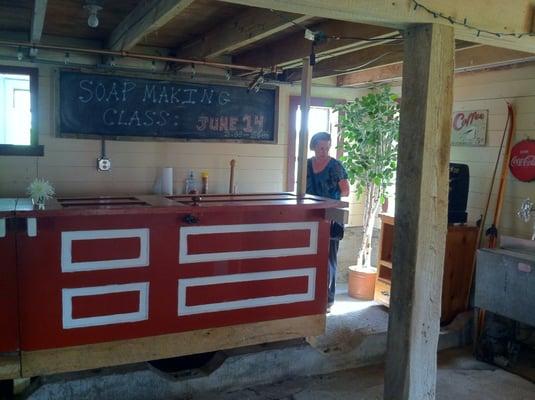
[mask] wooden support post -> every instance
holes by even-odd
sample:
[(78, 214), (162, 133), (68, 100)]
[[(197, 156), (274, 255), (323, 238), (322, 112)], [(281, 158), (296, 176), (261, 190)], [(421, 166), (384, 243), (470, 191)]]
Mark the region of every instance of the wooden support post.
[(303, 58), (303, 67), (301, 87), (301, 121), (298, 144), (299, 144), (298, 158), (297, 185), (296, 189), (298, 197), (303, 197), (306, 193), (307, 169), (307, 158), (308, 136), (308, 120), (310, 104), (312, 69), (309, 56), (308, 57)]
[(444, 255), (446, 238), (451, 119), (453, 95), (454, 47), (454, 32), (451, 26), (433, 24), (411, 27), (405, 33), (405, 41), (400, 130), (396, 191), (396, 201), (392, 280), (384, 395), (384, 400), (429, 400), (435, 398), (439, 326)]

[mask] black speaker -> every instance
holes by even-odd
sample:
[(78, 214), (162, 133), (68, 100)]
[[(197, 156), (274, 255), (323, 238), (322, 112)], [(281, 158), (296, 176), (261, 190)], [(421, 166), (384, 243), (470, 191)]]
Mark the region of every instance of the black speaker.
[(466, 212), (469, 188), (469, 181), (470, 179), (469, 168), (467, 164), (450, 163), (449, 172), (449, 193), (448, 216), (448, 223), (466, 223), (467, 219), (467, 212)]

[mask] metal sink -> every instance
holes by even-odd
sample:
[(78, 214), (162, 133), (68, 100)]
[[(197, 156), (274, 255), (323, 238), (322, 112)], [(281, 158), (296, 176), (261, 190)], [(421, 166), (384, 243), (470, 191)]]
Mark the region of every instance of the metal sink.
[(526, 255), (535, 256), (535, 241), (531, 240), (523, 239), (510, 236), (506, 236), (502, 235), (500, 239), (500, 248), (507, 251), (520, 253)]
[(535, 327), (535, 315), (532, 311), (535, 304), (535, 241), (505, 236), (501, 236), (501, 248), (491, 249), (480, 249), (477, 253), (477, 262), (474, 305), (491, 312)]

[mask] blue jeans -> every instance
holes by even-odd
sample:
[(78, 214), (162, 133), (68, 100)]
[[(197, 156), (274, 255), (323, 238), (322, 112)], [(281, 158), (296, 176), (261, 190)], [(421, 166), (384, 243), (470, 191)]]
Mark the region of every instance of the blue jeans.
[(337, 264), (337, 254), (339, 246), (339, 240), (335, 239), (330, 239), (329, 246), (328, 269), (328, 304), (334, 303), (335, 295), (336, 276)]

